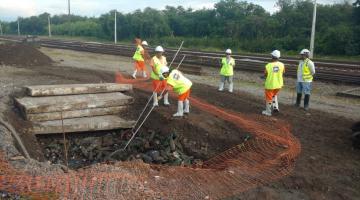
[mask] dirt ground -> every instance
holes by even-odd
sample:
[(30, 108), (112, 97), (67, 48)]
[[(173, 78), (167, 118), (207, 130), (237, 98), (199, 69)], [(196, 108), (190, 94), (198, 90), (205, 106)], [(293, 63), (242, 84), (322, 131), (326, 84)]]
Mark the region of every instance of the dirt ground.
[[(350, 88), (353, 86), (337, 86), (333, 84), (315, 83), (319, 89), (314, 91), (314, 101), (312, 101), (312, 109), (307, 113), (290, 105), (292, 92), (285, 89), (281, 98), (281, 112), (272, 120), (262, 117), (258, 119), (264, 123), (276, 123), (276, 119), (286, 121), (291, 125), (292, 133), (301, 141), (302, 151), (296, 162), (295, 168), (292, 174), (282, 179), (245, 192), (231, 199), (360, 199), (360, 151), (352, 148), (349, 138), (351, 132), (350, 127), (355, 121), (360, 119), (360, 100), (352, 100), (333, 96), (333, 91)], [(20, 66), (14, 67), (2, 65), (0, 69), (0, 92), (1, 100), (0, 108), (3, 118), (16, 122), (16, 117), (8, 113), (15, 113), (8, 108), (13, 108), (11, 98), (7, 95), (23, 95), (21, 87), (25, 85), (42, 84), (85, 83), (114, 82), (114, 71), (131, 72), (132, 66), (131, 59), (120, 57), (62, 50), (48, 49), (41, 49), (57, 63), (50, 66)], [(175, 121), (170, 117), (175, 110), (175, 101), (171, 100), (173, 105), (169, 108), (162, 107), (155, 113), (154, 117), (161, 118), (165, 123), (182, 131), (184, 135), (198, 142), (205, 138), (210, 144), (210, 152), (206, 155), (211, 156), (241, 142), (247, 133), (237, 129), (230, 123), (204, 113), (195, 109), (188, 118)], [(260, 81), (255, 78), (260, 75), (242, 72), (236, 78), (238, 88), (234, 94), (223, 92), (218, 92), (215, 87), (217, 83), (211, 75), (215, 70), (207, 69), (205, 76), (188, 76), (195, 82), (192, 92), (193, 96), (201, 98), (214, 105), (245, 114), (254, 115), (259, 114), (264, 106)], [(36, 142), (36, 138), (22, 135), (32, 155), (41, 155), (40, 149), (33, 148), (32, 142)], [(159, 128), (162, 124), (149, 124), (145, 127)], [(328, 91), (320, 93), (322, 85)], [(138, 94), (146, 97), (147, 93), (139, 93)], [(163, 129), (165, 133), (171, 131)], [(293, 82), (289, 78), (287, 82)]]

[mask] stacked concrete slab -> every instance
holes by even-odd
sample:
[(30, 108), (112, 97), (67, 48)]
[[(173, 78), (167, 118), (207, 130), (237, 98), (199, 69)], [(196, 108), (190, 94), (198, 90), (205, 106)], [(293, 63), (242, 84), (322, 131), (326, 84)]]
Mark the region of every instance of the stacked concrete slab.
[(128, 84), (102, 83), (104, 84), (83, 84), (61, 85), (48, 85), (28, 86), (24, 88), (27, 90), (28, 97), (16, 98), (15, 102), (25, 119), (31, 121), (33, 125), (29, 130), (30, 133), (37, 134), (46, 134), (68, 132), (80, 132), (129, 128), (133, 127), (134, 121), (123, 119), (117, 115), (125, 110), (127, 106), (133, 102), (133, 98), (122, 93), (127, 91), (132, 90), (132, 85)]

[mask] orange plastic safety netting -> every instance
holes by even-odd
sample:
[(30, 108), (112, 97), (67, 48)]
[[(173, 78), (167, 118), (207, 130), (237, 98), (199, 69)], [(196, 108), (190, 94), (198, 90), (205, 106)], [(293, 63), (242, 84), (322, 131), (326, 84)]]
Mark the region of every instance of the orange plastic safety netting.
[[(255, 187), (286, 176), (293, 170), (294, 160), (300, 152), (301, 148), (299, 141), (291, 134), (289, 125), (279, 121), (270, 126), (259, 122), (256, 116), (246, 116), (242, 114), (217, 107), (195, 97), (190, 98), (192, 106), (231, 122), (240, 128), (253, 134), (255, 138), (234, 147), (205, 162), (200, 166), (189, 167), (150, 165), (139, 162), (120, 162), (112, 165), (100, 164), (75, 172), (38, 175), (31, 175), (13, 169), (1, 155), (0, 158), (0, 190), (19, 194), (37, 199), (158, 199), (220, 199), (232, 196)], [(124, 83), (132, 83), (134, 87), (142, 90), (151, 91), (150, 83), (141, 80), (127, 80), (120, 74), (116, 74), (117, 82)]]

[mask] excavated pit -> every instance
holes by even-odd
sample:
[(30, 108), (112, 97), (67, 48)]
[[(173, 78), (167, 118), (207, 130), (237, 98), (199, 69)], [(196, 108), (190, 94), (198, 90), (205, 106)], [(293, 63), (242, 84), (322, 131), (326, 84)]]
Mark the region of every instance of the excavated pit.
[[(190, 166), (194, 164), (198, 165), (216, 155), (238, 144), (242, 143), (245, 139), (249, 139), (250, 134), (239, 129), (233, 124), (192, 108), (192, 114), (181, 119), (175, 119), (171, 117), (174, 111), (174, 106), (169, 107), (161, 106), (153, 112), (125, 151), (121, 150), (132, 136), (131, 130), (121, 130), (103, 131), (80, 133), (66, 133), (67, 159), (66, 163), (63, 134), (40, 135), (36, 136), (36, 145), (39, 150), (37, 156), (40, 160), (49, 162), (55, 164), (68, 165), (72, 169), (77, 169), (98, 163), (111, 163), (115, 161), (126, 161), (141, 160), (146, 163), (183, 166)], [(146, 103), (149, 94), (138, 91), (131, 94), (136, 100), (125, 112), (121, 114), (124, 119), (136, 119)], [(110, 156), (115, 150), (117, 153)]]

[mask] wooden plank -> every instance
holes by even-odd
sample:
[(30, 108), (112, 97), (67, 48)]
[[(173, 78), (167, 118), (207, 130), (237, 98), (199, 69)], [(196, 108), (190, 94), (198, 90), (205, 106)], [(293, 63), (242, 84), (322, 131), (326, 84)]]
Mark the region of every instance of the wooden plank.
[(60, 112), (66, 111), (99, 108), (112, 107), (121, 106), (129, 104), (133, 102), (133, 98), (129, 96), (123, 94), (119, 92), (114, 93), (87, 94), (77, 95), (60, 96), (38, 97), (32, 97), (16, 98), (15, 101), (17, 105), (22, 111), (25, 115), (37, 113)]
[[(97, 131), (104, 130), (125, 129), (132, 128), (135, 122), (122, 119), (118, 116), (114, 115), (108, 115), (104, 116), (100, 116), (81, 118), (67, 119), (63, 120), (64, 126), (64, 132), (68, 133), (75, 132), (80, 132)], [(30, 134), (54, 134), (63, 132), (62, 125), (62, 120), (56, 120), (52, 121), (39, 122), (33, 123), (33, 127), (27, 130)]]
[(116, 92), (123, 92), (132, 90), (132, 85), (130, 84), (105, 83), (104, 83), (99, 83), (101, 84), (79, 84), (57, 85), (43, 85), (29, 86), (25, 86), (26, 91), (29, 96), (58, 96), (62, 95), (85, 94), (103, 93)]
[(89, 109), (79, 110), (59, 112), (44, 113), (28, 114), (25, 116), (26, 120), (33, 121), (48, 121), (64, 119), (73, 118), (87, 117), (96, 116), (111, 115), (118, 114), (122, 111), (126, 109), (126, 106), (119, 106), (115, 107), (99, 108)]

